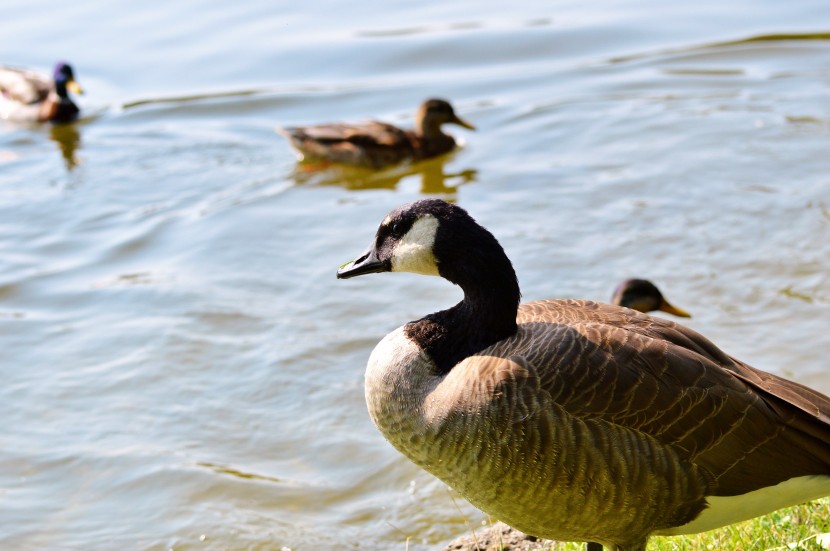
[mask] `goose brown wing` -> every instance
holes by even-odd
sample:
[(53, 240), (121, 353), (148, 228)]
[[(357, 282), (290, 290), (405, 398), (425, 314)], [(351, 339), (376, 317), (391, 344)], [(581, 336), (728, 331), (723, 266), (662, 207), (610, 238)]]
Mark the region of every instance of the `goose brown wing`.
[(819, 393), (734, 360), (696, 332), (675, 323), (604, 304), (569, 300), (531, 303), (520, 307), (519, 320), (526, 343), (518, 361), (539, 379), (539, 386), (550, 394), (551, 399), (575, 417), (596, 418), (644, 433), (677, 450), (681, 457), (709, 471), (716, 481), (715, 495), (738, 495), (800, 476), (830, 474), (830, 400)]

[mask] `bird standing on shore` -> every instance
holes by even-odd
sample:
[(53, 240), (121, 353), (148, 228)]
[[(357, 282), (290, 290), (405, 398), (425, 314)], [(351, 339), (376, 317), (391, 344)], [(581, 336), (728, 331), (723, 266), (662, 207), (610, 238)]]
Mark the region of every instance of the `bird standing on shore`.
[(408, 323), (385, 336), (370, 355), (365, 378), (365, 394), (371, 418), (386, 439), (413, 462), (432, 473), (485, 512), (526, 533), (548, 539), (595, 542), (618, 551), (644, 551), (650, 535), (675, 535), (701, 532), (764, 514), (780, 508), (830, 495), (830, 398), (809, 388), (762, 371), (730, 357), (703, 336), (679, 324), (612, 305), (580, 300), (548, 300), (519, 304), (520, 290), (512, 264), (495, 238), (462, 208), (439, 200), (426, 199), (397, 208), (383, 219), (367, 253), (339, 268), (338, 279), (388, 271), (438, 275), (461, 287), (465, 298), (455, 306)]

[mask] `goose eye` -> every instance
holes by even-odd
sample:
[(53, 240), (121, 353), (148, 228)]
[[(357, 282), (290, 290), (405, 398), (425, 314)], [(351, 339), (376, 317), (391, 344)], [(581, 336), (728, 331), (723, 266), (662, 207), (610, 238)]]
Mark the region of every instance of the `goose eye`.
[(392, 225), (391, 224), (390, 231), (393, 236), (400, 237), (402, 234), (402, 225), (400, 221), (395, 221)]

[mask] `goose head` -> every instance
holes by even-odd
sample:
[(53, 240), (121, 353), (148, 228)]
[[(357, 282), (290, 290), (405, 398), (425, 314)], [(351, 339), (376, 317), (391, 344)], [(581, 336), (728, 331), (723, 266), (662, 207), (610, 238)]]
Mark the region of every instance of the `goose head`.
[(681, 317), (688, 318), (692, 316), (687, 312), (670, 304), (664, 297), (661, 292), (652, 282), (642, 279), (628, 279), (620, 284), (615, 291), (611, 301), (614, 304), (634, 309), (645, 313), (653, 311), (663, 311)]
[(493, 235), (479, 224), (461, 207), (436, 199), (424, 199), (403, 206), (391, 212), (383, 219), (368, 250), (358, 258), (341, 266), (337, 273), (339, 280), (378, 272), (408, 272), (442, 277), (462, 288), (465, 298), (453, 307), (427, 316), (421, 320), (407, 324), (408, 336), (416, 340), (434, 361), (439, 373), (446, 373), (459, 361), (468, 355), (513, 334), (517, 329), (516, 317), (520, 298), (520, 290), (512, 264)]
[(441, 126), (444, 124), (455, 124), (471, 130), (476, 130), (473, 125), (457, 116), (452, 106), (448, 101), (441, 99), (428, 99), (421, 104), (415, 116), (415, 127), (417, 135), (428, 138), (436, 136), (441, 134)]
[(365, 253), (356, 259), (341, 266), (337, 273), (339, 280), (371, 273), (388, 272), (406, 272), (443, 277), (465, 289), (481, 285), (489, 286), (488, 279), (505, 277), (518, 287), (512, 265), (500, 245), (492, 234), (480, 225), (462, 207), (437, 199), (424, 199), (398, 207), (387, 215), (380, 223), (373, 242)]

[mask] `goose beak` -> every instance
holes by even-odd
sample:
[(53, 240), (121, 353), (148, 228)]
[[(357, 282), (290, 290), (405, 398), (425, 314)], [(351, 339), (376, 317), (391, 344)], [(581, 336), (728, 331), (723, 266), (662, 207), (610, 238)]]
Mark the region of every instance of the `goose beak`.
[(460, 126), (474, 131), (476, 130), (475, 126), (468, 122), (453, 114), (453, 119), (448, 122), (456, 124)]
[(684, 310), (681, 309), (674, 306), (664, 299), (658, 308), (658, 310), (672, 314), (679, 317), (691, 318), (690, 314)]
[(84, 93), (83, 89), (81, 87), (76, 81), (72, 80), (67, 83), (67, 89), (75, 94), (79, 95), (83, 95)]
[(374, 246), (358, 258), (343, 265), (337, 270), (337, 279), (346, 279), (357, 276), (372, 273), (376, 273), (388, 271), (387, 264), (377, 258)]

